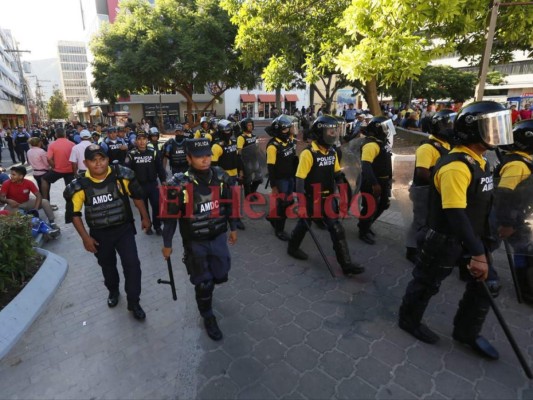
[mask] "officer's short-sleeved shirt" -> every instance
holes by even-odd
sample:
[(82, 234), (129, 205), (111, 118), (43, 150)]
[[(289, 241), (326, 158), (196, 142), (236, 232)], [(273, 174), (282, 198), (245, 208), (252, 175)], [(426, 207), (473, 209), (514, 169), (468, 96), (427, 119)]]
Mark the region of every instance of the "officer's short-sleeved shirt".
[[(224, 151), (220, 144), (216, 143), (214, 143), (211, 149), (212, 153), (212, 162), (218, 162), (221, 156), (223, 155)], [(231, 176), (235, 176), (239, 173), (238, 172), (237, 168), (236, 168), (229, 170), (225, 170), (228, 175)]]
[(380, 147), (378, 143), (374, 142), (370, 142), (365, 144), (362, 148), (361, 162), (362, 161), (366, 161), (372, 163), (373, 163), (374, 159), (378, 156), (380, 151)]
[[(197, 130), (194, 135), (194, 137), (195, 139), (200, 138), (202, 138), (202, 132), (199, 130)], [(208, 139), (210, 140), (208, 141), (212, 141), (212, 135), (209, 133), (205, 133), (204, 137)]]
[[(433, 145), (428, 143), (424, 143), (416, 149), (416, 161), (415, 166), (417, 167), (429, 169), (435, 166), (436, 163), (441, 156), (439, 152)], [(449, 143), (431, 135), (430, 134), (429, 139), (439, 142), (446, 150), (450, 150), (450, 145)]]
[[(437, 190), (441, 195), (443, 209), (449, 209), (454, 208), (465, 209), (467, 206), (467, 189), (471, 182), (472, 176), (468, 167), (463, 161), (453, 161), (439, 169), (434, 178), (434, 183)], [(458, 145), (448, 154), (457, 153), (465, 153), (470, 156), (479, 163), (481, 169), (485, 169), (486, 160), (464, 145)]]
[[(523, 161), (515, 160), (517, 161), (512, 161), (506, 164), (501, 168), (500, 175), (500, 181), (498, 184), (498, 188), (503, 188), (507, 189), (514, 190), (519, 183), (528, 178), (532, 174), (529, 168)], [(513, 154), (517, 154), (531, 161), (533, 159), (532, 156), (524, 152), (517, 151)]]
[[(299, 162), (296, 174), (296, 177), (303, 179), (307, 177), (313, 165), (313, 155), (310, 149), (304, 149), (301, 153), (299, 158)], [(330, 150), (322, 148), (313, 140), (311, 146), (313, 151), (318, 152), (326, 156)], [(341, 170), (337, 155), (335, 158), (334, 171), (335, 173)]]
[(239, 151), (243, 149), (245, 142), (245, 138), (248, 138), (252, 136), (253, 135), (246, 133), (244, 133), (238, 137), (237, 140), (237, 150)]
[[(78, 213), (82, 211), (83, 205), (85, 201), (85, 192), (82, 190), (80, 190), (74, 194), (72, 198), (73, 208), (73, 212)], [(89, 178), (92, 182), (99, 183), (103, 182), (112, 171), (110, 166), (108, 170), (105, 178), (101, 180), (95, 178), (91, 176), (88, 169), (85, 173), (85, 177)], [(128, 196), (130, 195), (129, 186), (129, 179), (123, 178), (122, 180)], [(119, 184), (118, 188), (121, 193), (122, 191), (122, 186)]]

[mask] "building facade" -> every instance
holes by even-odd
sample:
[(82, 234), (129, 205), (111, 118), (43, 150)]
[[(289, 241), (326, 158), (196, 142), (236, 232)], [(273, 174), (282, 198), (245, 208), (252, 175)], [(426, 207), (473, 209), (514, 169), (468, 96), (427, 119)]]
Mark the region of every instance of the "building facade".
[(86, 71), (88, 64), (86, 47), (85, 42), (58, 41), (58, 55), (60, 66), (61, 76), (61, 80), (64, 96), (68, 104), (72, 106), (81, 101), (86, 102), (91, 100), (91, 96), (85, 71)]

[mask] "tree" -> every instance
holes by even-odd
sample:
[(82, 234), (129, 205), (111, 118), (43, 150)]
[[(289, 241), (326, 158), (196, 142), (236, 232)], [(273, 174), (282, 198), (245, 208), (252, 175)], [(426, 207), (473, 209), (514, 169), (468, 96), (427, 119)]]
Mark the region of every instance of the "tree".
[(252, 69), (245, 69), (239, 61), (239, 54), (233, 47), (236, 30), (229, 20), (228, 14), (220, 8), (217, 0), (158, 0), (154, 6), (143, 0), (125, 0), (120, 2), (120, 10), (114, 25), (105, 24), (97, 36), (92, 39), (91, 47), (95, 57), (93, 64), (94, 87), (99, 97), (114, 102), (117, 96), (133, 93), (151, 93), (155, 90), (162, 92), (176, 92), (184, 96), (187, 102), (188, 115), (192, 115), (192, 110), (197, 108), (192, 94), (207, 87), (212, 99), (205, 105), (204, 111), (229, 88), (238, 86), (253, 87), (257, 81), (257, 73)]
[(475, 89), (478, 79), (474, 73), (460, 71), (449, 66), (427, 66), (416, 79), (413, 79), (412, 84), (408, 81), (401, 85), (394, 84), (389, 88), (384, 90), (389, 94), (402, 103), (408, 103), (409, 99), (409, 92), (411, 89), (412, 98), (423, 98), (432, 102), (438, 100), (452, 100), (455, 102), (463, 102), (468, 99), (473, 97)]
[(68, 105), (64, 98), (62, 92), (56, 88), (53, 93), (49, 100), (47, 113), (49, 119), (67, 119), (69, 115)]

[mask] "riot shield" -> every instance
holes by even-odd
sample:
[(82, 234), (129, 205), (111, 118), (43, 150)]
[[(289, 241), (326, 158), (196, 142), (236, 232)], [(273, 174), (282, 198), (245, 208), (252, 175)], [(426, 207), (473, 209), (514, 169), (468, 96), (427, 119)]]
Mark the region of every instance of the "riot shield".
[(243, 165), (244, 173), (244, 183), (248, 184), (255, 181), (261, 181), (265, 175), (266, 169), (266, 159), (265, 154), (261, 151), (258, 143), (256, 142), (255, 144), (251, 144), (242, 148), (241, 153), (241, 157)]
[(359, 190), (361, 185), (361, 148), (364, 138), (357, 138), (341, 145), (338, 149), (339, 159), (341, 168), (345, 176), (351, 192), (354, 196)]

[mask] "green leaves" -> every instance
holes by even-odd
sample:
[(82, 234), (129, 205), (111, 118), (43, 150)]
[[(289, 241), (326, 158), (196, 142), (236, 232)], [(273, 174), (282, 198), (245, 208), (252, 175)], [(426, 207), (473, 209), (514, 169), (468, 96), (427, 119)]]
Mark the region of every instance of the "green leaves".
[(49, 119), (67, 119), (69, 115), (68, 105), (65, 100), (61, 91), (56, 88), (53, 93), (49, 100), (48, 105), (48, 109), (47, 111)]

